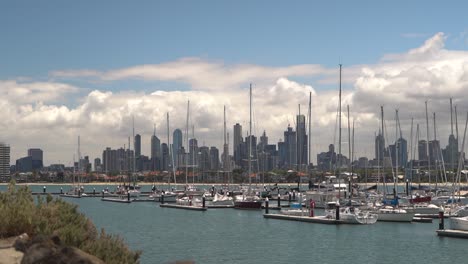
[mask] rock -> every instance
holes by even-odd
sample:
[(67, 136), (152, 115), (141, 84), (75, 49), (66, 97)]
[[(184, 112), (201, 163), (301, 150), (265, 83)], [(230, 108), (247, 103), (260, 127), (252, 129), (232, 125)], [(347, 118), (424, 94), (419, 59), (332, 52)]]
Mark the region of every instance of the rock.
[(20, 250), (24, 250), (24, 256), (20, 264), (59, 264), (63, 263), (76, 264), (103, 264), (104, 262), (96, 257), (89, 254), (77, 248), (73, 247), (63, 246), (58, 236), (46, 237), (39, 236), (25, 243), (25, 240), (20, 240), (14, 245)]

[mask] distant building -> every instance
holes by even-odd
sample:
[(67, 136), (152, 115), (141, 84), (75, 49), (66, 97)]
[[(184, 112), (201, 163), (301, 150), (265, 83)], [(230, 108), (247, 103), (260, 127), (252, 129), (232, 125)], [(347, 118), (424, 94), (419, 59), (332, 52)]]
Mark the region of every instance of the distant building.
[(10, 175), (10, 146), (4, 143), (0, 142), (0, 178), (4, 180), (5, 180), (9, 179)]
[(182, 142), (183, 138), (182, 135), (182, 131), (179, 129), (175, 129), (173, 133), (173, 141), (172, 148), (171, 152), (173, 156), (173, 159), (171, 163), (176, 169), (180, 166), (179, 161), (179, 157), (180, 151), (183, 145)]
[(243, 142), (242, 133), (242, 127), (240, 124), (236, 123), (234, 126), (234, 132), (233, 145), (234, 157), (234, 161), (237, 166), (242, 166), (242, 146)]
[(210, 169), (213, 170), (219, 170), (220, 168), (219, 151), (217, 147), (212, 146), (210, 149)]
[(457, 168), (458, 164), (459, 153), (458, 150), (458, 141), (452, 133), (449, 137), (449, 140), (448, 144), (445, 149), (442, 150), (443, 156), (444, 161), (446, 165), (446, 168), (453, 170)]
[(41, 149), (37, 148), (31, 148), (33, 149), (28, 149), (28, 156), (32, 157), (32, 160), (40, 160), (43, 164), (43, 151)]
[(427, 144), (426, 146), (427, 141), (425, 140), (419, 140), (418, 145), (418, 160), (421, 161), (428, 161)]
[(288, 125), (287, 129), (284, 133), (285, 155), (284, 165), (286, 169), (291, 169), (297, 166), (297, 149), (296, 132)]
[(296, 118), (296, 122), (297, 144), (297, 152), (296, 156), (297, 160), (297, 164), (304, 165), (308, 163), (308, 138), (306, 132), (305, 116), (303, 115), (297, 115)]
[(381, 131), (379, 131), (379, 133), (375, 138), (375, 158), (378, 162), (382, 163), (383, 158), (384, 160), (385, 152), (385, 141), (383, 136), (381, 133)]
[(151, 170), (155, 170), (154, 171), (163, 169), (162, 168), (162, 156), (160, 139), (156, 136), (156, 129), (154, 129), (154, 132), (152, 137), (151, 138)]
[(164, 171), (169, 171), (170, 158), (170, 154), (168, 146), (166, 143), (162, 143), (164, 144), (161, 144), (161, 164), (161, 170)]
[(101, 159), (99, 158), (95, 158), (94, 161), (94, 171), (98, 172), (102, 172)]

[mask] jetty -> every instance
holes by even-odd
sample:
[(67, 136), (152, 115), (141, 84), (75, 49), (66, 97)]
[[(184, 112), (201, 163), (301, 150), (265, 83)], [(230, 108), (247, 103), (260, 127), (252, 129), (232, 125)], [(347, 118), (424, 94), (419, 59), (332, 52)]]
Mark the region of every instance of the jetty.
[(160, 207), (170, 208), (181, 209), (187, 210), (202, 211), (206, 211), (207, 209), (207, 207), (191, 206), (186, 205), (168, 204), (160, 204)]

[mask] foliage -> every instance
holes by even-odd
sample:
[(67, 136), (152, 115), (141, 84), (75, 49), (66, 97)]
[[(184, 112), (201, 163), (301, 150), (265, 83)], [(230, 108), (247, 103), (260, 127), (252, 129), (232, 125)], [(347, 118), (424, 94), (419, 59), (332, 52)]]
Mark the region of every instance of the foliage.
[(60, 199), (54, 199), (49, 194), (45, 199), (38, 196), (37, 203), (35, 203), (30, 191), (26, 186), (20, 187), (15, 186), (14, 181), (10, 182), (7, 192), (0, 192), (0, 226), (0, 237), (7, 237), (14, 236), (26, 233), (33, 237), (39, 235), (58, 235), (63, 244), (67, 246), (73, 246), (78, 248), (101, 259), (107, 263), (137, 263), (141, 252), (130, 250), (125, 244), (121, 237), (107, 234), (102, 230), (99, 235), (93, 223), (83, 214), (78, 211), (77, 206), (66, 202)]

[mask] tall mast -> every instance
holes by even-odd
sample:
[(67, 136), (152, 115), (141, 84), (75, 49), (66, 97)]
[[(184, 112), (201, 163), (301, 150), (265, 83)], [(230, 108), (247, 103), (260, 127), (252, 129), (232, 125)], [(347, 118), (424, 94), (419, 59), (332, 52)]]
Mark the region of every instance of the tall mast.
[[(135, 150), (136, 152), (135, 146), (136, 148), (135, 141), (135, 134), (134, 121), (134, 117), (132, 114), (132, 127), (133, 143), (133, 151), (134, 149), (133, 154), (133, 174), (135, 173), (136, 167), (136, 158), (135, 153), (136, 155)], [(133, 176), (134, 178), (134, 175)]]
[(425, 101), (426, 119), (426, 136), (427, 140), (426, 145), (427, 158), (428, 162), (428, 168), (429, 184), (429, 186), (431, 182), (430, 161), (431, 163), (429, 152), (429, 133), (428, 116), (427, 105), (427, 101)]
[(459, 148), (458, 146), (460, 145), (458, 144), (459, 142), (458, 124), (457, 111), (457, 106), (455, 104), (454, 108), (455, 114), (455, 123), (456, 133), (457, 149), (457, 154), (460, 150)]
[(78, 186), (80, 186), (81, 178), (81, 160), (80, 143), (80, 136), (78, 136)]
[(398, 180), (398, 161), (399, 155), (398, 139), (399, 141), (398, 134), (398, 126), (399, 120), (398, 113), (398, 109), (395, 110), (396, 115), (395, 122), (396, 120), (395, 126), (396, 132), (395, 151), (395, 171), (394, 184), (395, 196), (396, 194), (396, 184)]
[[(341, 111), (341, 92), (342, 94), (341, 85), (341, 81), (342, 75), (341, 77), (342, 71), (342, 64), (339, 64), (339, 136), (338, 149), (339, 151), (337, 163), (338, 163), (338, 184), (341, 184), (340, 165), (341, 167)], [(341, 188), (339, 188), (339, 194), (338, 199), (342, 198), (341, 197)]]
[(311, 92), (309, 92), (309, 104), (308, 119), (309, 117), (308, 124), (308, 153), (308, 163), (306, 167), (307, 170), (309, 165), (310, 165), (311, 157)]
[(300, 104), (298, 104), (298, 116), (296, 119), (296, 149), (298, 156), (297, 154), (298, 171), (302, 170), (301, 169), (302, 163), (302, 153), (303, 147), (302, 140), (302, 136), (303, 135), (299, 136), (299, 124), (301, 113)]
[(170, 160), (168, 162), (170, 161), (172, 168), (174, 180), (174, 184), (177, 184), (175, 169), (173, 157), (174, 154), (173, 153), (172, 145), (170, 144), (170, 140), (169, 117), (169, 113), (168, 111), (166, 116), (167, 120), (167, 138), (169, 154), (169, 158)]
[(348, 157), (350, 160), (348, 166), (348, 171), (350, 171), (352, 159), (351, 154), (351, 135), (350, 120), (349, 105), (347, 105), (347, 115), (348, 133)]
[(251, 163), (252, 145), (252, 84), (250, 84), (249, 95), (250, 100), (249, 101), (249, 113), (250, 111), (249, 120), (249, 147), (248, 166), (248, 170), (249, 186), (249, 190), (250, 188), (251, 182), (251, 178), (250, 173), (251, 175)]
[[(382, 147), (384, 151), (383, 152), (383, 157), (381, 157), (382, 165), (382, 180), (384, 188), (384, 195), (386, 195), (387, 187), (386, 188), (385, 172), (384, 167), (385, 149), (385, 143), (384, 120), (384, 113), (383, 106), (381, 106), (381, 123), (382, 141), (383, 145)], [(379, 149), (379, 154), (380, 152), (380, 147)]]
[[(411, 183), (413, 180), (413, 176), (412, 178), (413, 172), (413, 159), (414, 161), (413, 154), (414, 156), (413, 149), (413, 118), (411, 118), (411, 124), (410, 141), (410, 145), (409, 154), (411, 167), (410, 170), (410, 177)], [(407, 152), (407, 157), (408, 155), (408, 150)]]
[[(187, 143), (186, 151), (189, 152), (189, 131), (188, 133), (189, 127), (189, 105), (190, 101), (188, 99), (187, 106), (187, 111), (186, 128), (186, 145)], [(185, 180), (186, 180), (185, 182), (187, 186), (188, 182), (188, 158), (186, 155), (185, 169), (186, 167)]]
[(435, 187), (437, 190), (438, 178), (438, 172), (437, 168), (439, 159), (439, 151), (438, 147), (436, 143), (437, 139), (436, 134), (436, 114), (437, 113), (433, 112), (433, 125), (434, 135), (434, 139), (432, 147), (433, 152), (434, 156), (435, 170), (436, 170), (435, 177)]

